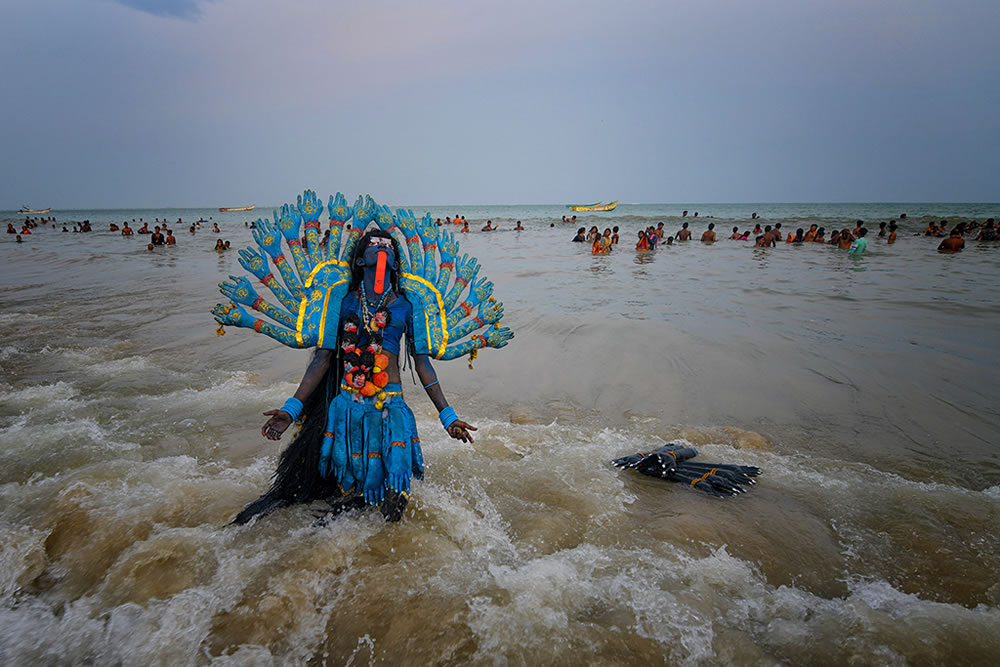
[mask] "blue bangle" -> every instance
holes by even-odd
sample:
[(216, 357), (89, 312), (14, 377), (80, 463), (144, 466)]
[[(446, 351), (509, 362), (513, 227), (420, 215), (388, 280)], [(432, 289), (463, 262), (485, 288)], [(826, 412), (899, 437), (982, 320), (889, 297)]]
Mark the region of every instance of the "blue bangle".
[(432, 386), (436, 384), (440, 381), (436, 380), (433, 382), (429, 383), (429, 384), (424, 386), (425, 391), (426, 390), (430, 388)]
[(293, 397), (289, 397), (280, 409), (290, 415), (293, 422), (299, 417), (303, 407), (303, 403), (299, 400)]
[(440, 411), (439, 416), (442, 426), (446, 429), (454, 422), (458, 420), (457, 415), (453, 407), (449, 406)]

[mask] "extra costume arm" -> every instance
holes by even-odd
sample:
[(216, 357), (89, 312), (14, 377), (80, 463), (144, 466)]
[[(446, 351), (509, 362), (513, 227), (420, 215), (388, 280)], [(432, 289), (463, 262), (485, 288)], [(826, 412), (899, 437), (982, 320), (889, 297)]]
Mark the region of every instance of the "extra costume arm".
[(493, 287), (493, 283), (486, 280), (486, 278), (481, 278), (473, 284), (467, 299), (461, 303), (453, 310), (448, 315), (447, 324), (449, 331), (453, 328), (464, 318), (469, 316), (476, 307), (492, 294)]
[(439, 359), (444, 360), (451, 360), (462, 356), (472, 351), (487, 347), (502, 348), (515, 336), (507, 327), (503, 328), (491, 328), (483, 335), (473, 335), (469, 340), (459, 343), (448, 345)]
[(215, 306), (211, 312), (219, 324), (235, 326), (254, 329), (257, 333), (262, 333), (287, 346), (298, 349), (302, 347), (297, 340), (295, 331), (252, 317), (236, 303), (220, 304)]
[(444, 293), (450, 280), (455, 265), (454, 263), (458, 248), (458, 244), (454, 241), (454, 237), (452, 233), (444, 230), (440, 232), (439, 241), (439, 247), (441, 258), (440, 268), (435, 286), (439, 293)]
[(419, 224), (411, 212), (404, 209), (397, 209), (396, 222), (404, 237), (408, 252), (409, 258), (409, 272), (421, 276), (423, 275), (423, 252), (419, 230)]
[(432, 284), (436, 283), (436, 272), (437, 268), (436, 261), (438, 246), (439, 231), (437, 227), (434, 223), (429, 213), (427, 213), (422, 220), (419, 232), (422, 242), (424, 252), (423, 267), (423, 278)]
[(257, 277), (263, 285), (267, 286), (288, 312), (297, 312), (299, 301), (282, 286), (269, 270), (265, 253), (247, 247), (239, 252), (239, 262), (243, 268)]
[(280, 212), (274, 211), (273, 215), (276, 227), (280, 230), (292, 255), (298, 275), (293, 271), (286, 261), (280, 263), (276, 257), (275, 262), (282, 274), (287, 286), (292, 290), (293, 294), (297, 291), (301, 292), (301, 284), (300, 277), (304, 279), (309, 275), (313, 267), (310, 257), (302, 246), (299, 231), (303, 219), (296, 205), (283, 204)]
[[(282, 234), (276, 229), (277, 224), (289, 224), (287, 219), (290, 214), (285, 213), (280, 222), (273, 226), (267, 220), (258, 220), (253, 231), (253, 235), (258, 244), (272, 259), (286, 285), (296, 300), (300, 301), (303, 297), (302, 283), (282, 252), (281, 242)], [(294, 243), (289, 240), (288, 245), (298, 266), (303, 261), (307, 261), (298, 239), (294, 239)], [(296, 233), (299, 225), (295, 223)], [(298, 267), (300, 271), (304, 270), (302, 266)], [(309, 275), (307, 270), (304, 275)], [(275, 212), (276, 219), (278, 214)]]
[(279, 308), (260, 297), (254, 289), (249, 280), (242, 276), (234, 276), (229, 276), (233, 282), (226, 281), (219, 284), (220, 292), (233, 301), (252, 308), (291, 329), (295, 329), (297, 325), (296, 317), (284, 310)]
[(315, 267), (324, 260), (320, 244), (320, 228), (319, 217), (323, 210), (322, 202), (313, 190), (307, 190), (297, 198), (297, 206), (304, 223), (305, 233), (307, 238), (308, 252), (311, 267)]
[(455, 283), (444, 299), (444, 309), (446, 312), (450, 311), (469, 282), (474, 282), (480, 267), (476, 258), (469, 258), (466, 254), (463, 257), (455, 262), (455, 270), (456, 274)]
[(346, 204), (346, 199), (342, 193), (338, 192), (336, 196), (331, 195), (329, 199), (328, 208), (330, 220), (330, 238), (327, 250), (327, 257), (334, 259), (340, 258), (341, 238), (344, 226), (353, 216), (353, 209)]
[(460, 340), (470, 333), (483, 327), (494, 324), (502, 318), (503, 314), (503, 305), (499, 302), (489, 302), (480, 304), (477, 316), (455, 327), (449, 329), (449, 337), (456, 340)]

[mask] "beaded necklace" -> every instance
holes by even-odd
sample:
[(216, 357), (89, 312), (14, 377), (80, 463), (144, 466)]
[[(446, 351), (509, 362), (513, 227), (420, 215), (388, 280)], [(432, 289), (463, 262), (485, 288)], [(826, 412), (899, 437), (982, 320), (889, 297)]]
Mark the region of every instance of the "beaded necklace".
[(360, 287), (361, 295), (359, 310), (364, 328), (368, 332), (370, 336), (380, 331), (375, 322), (375, 315), (382, 307), (389, 292), (385, 291), (382, 295), (377, 304), (372, 305), (367, 296), (363, 280)]

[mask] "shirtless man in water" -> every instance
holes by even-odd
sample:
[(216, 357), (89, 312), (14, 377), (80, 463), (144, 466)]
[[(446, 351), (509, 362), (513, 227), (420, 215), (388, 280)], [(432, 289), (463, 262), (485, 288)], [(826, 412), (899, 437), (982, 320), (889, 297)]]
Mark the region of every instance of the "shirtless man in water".
[(714, 243), (716, 240), (716, 233), (714, 230), (714, 223), (709, 223), (708, 228), (701, 236), (701, 242), (706, 243)]
[(755, 247), (776, 247), (776, 241), (770, 225), (764, 227), (764, 233), (758, 237), (755, 242)]
[(685, 241), (690, 240), (692, 235), (688, 228), (688, 223), (686, 222), (682, 224), (682, 230), (678, 231), (675, 237), (678, 241)]
[(965, 242), (959, 229), (953, 228), (950, 233), (949, 237), (945, 239), (939, 244), (938, 249), (939, 252), (952, 252), (950, 253), (960, 252), (965, 246)]

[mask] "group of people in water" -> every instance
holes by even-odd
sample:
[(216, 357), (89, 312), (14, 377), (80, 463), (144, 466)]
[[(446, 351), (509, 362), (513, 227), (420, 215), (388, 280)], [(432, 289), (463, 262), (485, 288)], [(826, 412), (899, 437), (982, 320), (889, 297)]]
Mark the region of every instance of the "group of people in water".
[[(8, 223), (6, 233), (16, 235), (16, 243), (23, 243), (22, 235), (32, 235), (34, 230), (50, 225), (53, 229), (57, 228), (56, 218), (54, 216), (45, 218), (27, 218), (21, 222), (21, 229), (19, 232), (13, 223)], [(73, 224), (72, 232), (77, 233), (86, 233), (92, 231), (90, 220), (83, 220), (85, 221)], [(70, 232), (67, 226), (63, 225), (62, 232)]]
[[(140, 217), (139, 221), (143, 225), (137, 230), (133, 230), (127, 221), (122, 223), (121, 229), (116, 223), (111, 223), (109, 231), (119, 231), (123, 237), (129, 237), (137, 233), (143, 235), (150, 234), (150, 241), (147, 245), (147, 250), (151, 252), (157, 247), (165, 245), (169, 246), (176, 245), (176, 238), (165, 219), (161, 222), (156, 218), (153, 231), (149, 229), (149, 223), (143, 221)], [(219, 238), (214, 247), (214, 251), (223, 252), (230, 249), (230, 241)], [(201, 228), (203, 223), (209, 222), (202, 218), (190, 224), (188, 231), (194, 236)], [(222, 233), (217, 222), (212, 222), (212, 233)], [(183, 225), (183, 220), (179, 217), (176, 224)], [(131, 223), (136, 224), (135, 218)]]
[[(753, 242), (754, 247), (773, 247), (780, 243), (791, 244), (818, 243), (833, 246), (856, 255), (866, 252), (869, 232), (862, 220), (856, 220), (854, 227), (830, 230), (829, 236), (825, 227), (815, 224), (784, 234), (782, 223), (764, 224), (753, 214), (754, 227), (742, 230), (735, 225), (727, 240)], [(959, 252), (964, 248), (966, 237), (979, 241), (1000, 241), (1000, 228), (991, 217), (983, 223), (962, 221), (950, 226), (947, 220), (931, 220), (925, 229), (914, 234), (930, 237), (943, 237), (938, 249), (942, 252)], [(153, 251), (156, 247), (176, 244), (176, 238), (165, 220), (155, 219), (152, 231), (148, 222), (131, 220), (132, 225), (142, 225), (135, 231), (126, 220), (121, 225), (110, 223), (109, 230), (127, 238), (137, 234), (150, 236), (147, 251)], [(693, 234), (686, 220), (677, 232), (668, 235), (662, 222), (637, 231), (635, 250), (650, 251), (661, 245), (693, 240)], [(618, 226), (605, 228), (603, 234), (595, 224), (588, 232), (585, 227), (579, 227), (572, 242), (590, 243), (593, 255), (609, 254), (620, 241)], [(57, 228), (56, 217), (24, 219), (20, 233), (12, 222), (7, 224), (7, 233), (16, 235), (16, 242), (23, 242), (22, 235), (31, 235), (32, 231), (46, 225)], [(901, 225), (906, 221), (906, 214), (901, 214), (898, 220), (880, 222), (875, 236), (890, 245), (896, 242)], [(436, 226), (461, 225), (460, 232), (469, 232), (469, 222), (464, 215), (436, 219)], [(702, 243), (710, 244), (719, 240), (714, 222), (710, 222), (699, 238)], [(218, 223), (201, 219), (189, 225), (188, 232), (193, 235), (211, 222), (213, 233), (221, 233)], [(72, 232), (91, 232), (90, 220), (73, 224)], [(219, 253), (230, 249), (230, 241), (218, 239), (213, 249)], [(480, 231), (488, 232), (501, 230), (489, 218)], [(575, 223), (577, 216), (562, 216), (563, 223)], [(512, 231), (524, 231), (522, 223), (518, 220)], [(330, 237), (328, 229), (321, 243), (325, 245)], [(254, 223), (245, 222), (245, 227), (254, 228)], [(176, 224), (183, 225), (182, 219), (178, 218)], [(64, 224), (61, 231), (70, 232)]]
[[(734, 226), (727, 240), (746, 241), (753, 239), (754, 247), (773, 247), (780, 243), (791, 244), (818, 243), (836, 247), (856, 256), (867, 251), (869, 231), (862, 220), (856, 220), (854, 228), (833, 229), (828, 238), (826, 228), (812, 223), (808, 229), (798, 227), (794, 233), (783, 234), (781, 222), (772, 225), (756, 223), (752, 229), (740, 231), (739, 226)], [(956, 223), (949, 231), (947, 220), (931, 221), (925, 230), (915, 234), (936, 237), (945, 237), (937, 248), (942, 252), (959, 252), (965, 247), (965, 237), (974, 234), (977, 241), (995, 241), (1000, 239), (1000, 233), (993, 217), (982, 224), (976, 221)], [(675, 242), (692, 241), (693, 235), (686, 221), (675, 234), (668, 234), (662, 222), (637, 231), (636, 251), (653, 251), (661, 244), (671, 245)], [(596, 224), (587, 232), (585, 227), (579, 227), (572, 241), (591, 244), (593, 255), (608, 254), (619, 242), (619, 226), (606, 228), (602, 234)], [(894, 220), (879, 223), (876, 236), (891, 245), (896, 242), (900, 225)], [(715, 223), (709, 223), (700, 238), (701, 243), (712, 244), (718, 240)], [(900, 222), (906, 219), (905, 214), (900, 217)], [(563, 221), (569, 222), (564, 215)]]
[[(119, 233), (122, 237), (129, 238), (135, 235), (148, 235), (147, 251), (152, 252), (158, 247), (176, 245), (177, 241), (165, 218), (162, 222), (158, 218), (153, 222), (154, 228), (150, 229), (150, 223), (140, 218), (130, 221), (123, 221), (121, 225), (114, 223), (109, 223), (109, 231)], [(13, 223), (8, 223), (7, 234), (15, 234), (17, 243), (23, 242), (22, 234), (29, 235), (34, 230), (49, 224), (53, 229), (57, 228), (55, 217), (40, 219), (33, 219), (29, 218), (23, 221), (22, 229), (19, 233)], [(88, 232), (92, 231), (90, 220), (85, 220), (79, 223), (74, 223), (73, 232)], [(220, 253), (230, 249), (231, 245), (230, 241), (219, 238), (213, 248)], [(201, 229), (202, 223), (209, 223), (202, 218), (195, 222), (190, 224), (189, 231), (193, 236)], [(218, 223), (213, 222), (212, 232), (221, 233)], [(182, 219), (178, 218), (176, 224), (183, 225)], [(71, 231), (64, 225), (61, 232)], [(132, 227), (138, 225), (138, 230)]]

